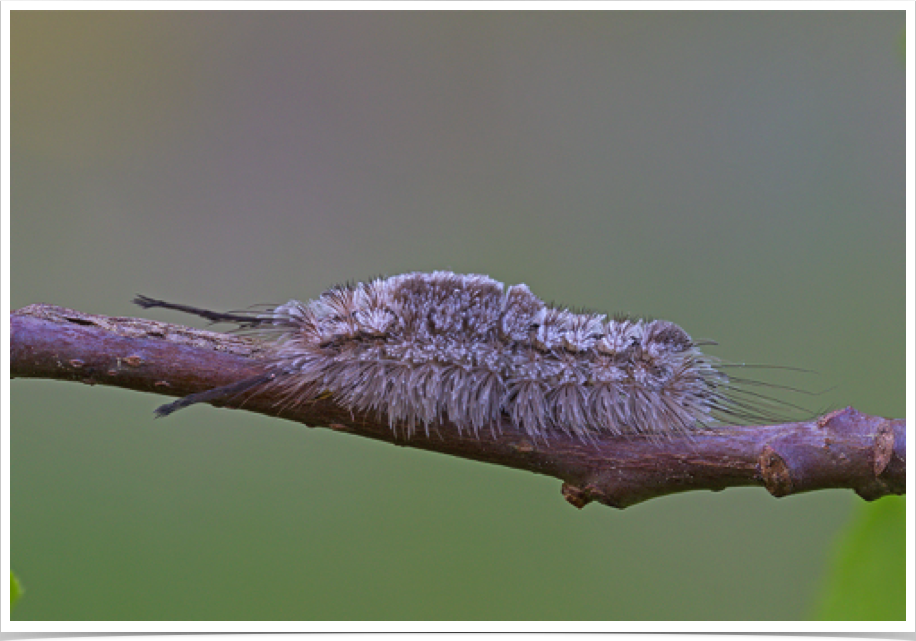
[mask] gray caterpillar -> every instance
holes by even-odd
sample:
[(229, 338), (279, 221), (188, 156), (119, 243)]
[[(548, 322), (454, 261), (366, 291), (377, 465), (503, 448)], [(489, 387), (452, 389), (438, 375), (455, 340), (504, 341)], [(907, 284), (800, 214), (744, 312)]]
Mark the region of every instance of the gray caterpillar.
[(335, 287), (308, 303), (292, 300), (263, 312), (220, 313), (139, 296), (134, 301), (145, 308), (162, 307), (196, 314), (215, 322), (234, 322), (273, 341), (265, 375), (186, 397), (156, 409), (160, 417), (189, 405), (229, 397), (251, 390), (279, 387), (291, 404), (312, 400), (325, 392), (352, 412), (368, 412), (386, 418), (393, 429), (401, 425), (408, 434), (447, 422), (477, 434), (483, 429), (499, 430), (503, 418), (535, 438), (557, 430), (586, 439), (598, 433), (664, 435), (693, 432), (728, 419), (772, 418), (751, 393), (722, 373), (723, 363), (705, 355), (685, 331), (672, 322), (578, 313), (545, 304), (523, 284), (506, 287), (487, 276), (442, 272), (412, 273)]

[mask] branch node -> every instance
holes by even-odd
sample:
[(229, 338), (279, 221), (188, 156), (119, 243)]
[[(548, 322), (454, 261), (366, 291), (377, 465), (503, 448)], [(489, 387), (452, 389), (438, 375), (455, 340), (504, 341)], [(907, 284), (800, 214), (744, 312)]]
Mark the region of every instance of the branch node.
[(575, 507), (579, 509), (583, 508), (592, 501), (587, 492), (581, 488), (572, 485), (568, 483), (564, 482), (561, 489), (562, 494), (566, 501)]
[(758, 459), (758, 470), (768, 492), (775, 497), (779, 498), (793, 493), (793, 484), (788, 466), (783, 459), (771, 446), (767, 445), (763, 449)]
[(824, 428), (831, 427), (831, 423), (849, 413), (854, 413), (855, 411), (850, 405), (848, 407), (832, 411), (822, 416), (817, 419), (817, 426), (820, 428)]
[(894, 453), (895, 441), (895, 436), (889, 421), (884, 420), (878, 428), (875, 435), (874, 446), (874, 473), (876, 478), (880, 477), (887, 467)]

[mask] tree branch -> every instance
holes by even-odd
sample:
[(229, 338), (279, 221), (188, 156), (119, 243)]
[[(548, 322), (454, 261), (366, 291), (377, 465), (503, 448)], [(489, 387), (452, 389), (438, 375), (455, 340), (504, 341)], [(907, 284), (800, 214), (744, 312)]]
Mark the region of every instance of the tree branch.
[[(289, 407), (270, 389), (218, 404), (393, 443), (554, 476), (564, 481), (562, 492), (567, 501), (580, 508), (594, 500), (620, 509), (662, 495), (697, 489), (719, 490), (739, 486), (764, 486), (774, 497), (827, 488), (850, 488), (867, 500), (905, 492), (905, 420), (868, 416), (848, 407), (810, 421), (775, 425), (728, 427), (660, 440), (636, 436), (618, 437), (599, 435), (591, 444), (561, 433), (551, 435), (548, 441), (536, 441), (505, 421), (499, 434), (482, 433), (477, 437), (447, 424), (406, 438), (373, 415), (353, 415), (328, 397)], [(263, 372), (264, 347), (253, 339), (141, 319), (91, 315), (60, 307), (38, 304), (11, 313), (11, 377), (44, 378), (114, 386), (172, 396), (183, 396), (246, 379)]]

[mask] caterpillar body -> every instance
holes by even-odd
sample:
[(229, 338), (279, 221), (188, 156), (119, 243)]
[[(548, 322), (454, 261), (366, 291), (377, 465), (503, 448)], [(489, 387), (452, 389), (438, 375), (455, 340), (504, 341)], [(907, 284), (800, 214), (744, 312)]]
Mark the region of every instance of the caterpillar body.
[(411, 273), (331, 288), (310, 303), (293, 300), (262, 312), (220, 313), (139, 296), (134, 301), (144, 307), (160, 307), (193, 313), (215, 322), (234, 322), (270, 340), (266, 374), (229, 386), (188, 396), (156, 410), (160, 417), (192, 404), (233, 396), (249, 390), (280, 387), (291, 404), (310, 401), (326, 392), (350, 411), (377, 414), (408, 433), (446, 423), (474, 432), (500, 429), (505, 421), (536, 438), (560, 431), (588, 439), (599, 433), (662, 435), (695, 432), (733, 418), (771, 418), (749, 392), (723, 372), (724, 363), (706, 355), (684, 330), (672, 322), (573, 311), (545, 304), (523, 284), (507, 287), (487, 276), (441, 272)]

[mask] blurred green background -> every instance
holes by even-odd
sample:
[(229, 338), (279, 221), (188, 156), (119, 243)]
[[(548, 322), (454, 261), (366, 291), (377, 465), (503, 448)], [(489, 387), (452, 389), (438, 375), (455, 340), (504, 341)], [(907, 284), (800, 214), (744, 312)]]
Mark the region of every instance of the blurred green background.
[[(145, 315), (129, 303), (135, 292), (222, 309), (315, 296), (331, 283), (436, 268), (485, 273), (507, 283), (525, 282), (546, 301), (672, 319), (696, 337), (715, 338), (720, 358), (814, 369), (816, 377), (779, 372), (769, 380), (819, 391), (813, 410), (847, 406), (886, 416), (904, 415), (904, 73), (898, 50), (904, 12), (317, 13), (14, 12), (12, 16), (12, 307), (47, 302), (110, 315)], [(151, 412), (164, 398), (72, 383), (17, 380), (12, 383), (11, 565), (28, 592), (14, 610), (18, 619), (793, 619), (811, 617), (838, 533), (860, 501), (849, 491), (828, 491), (776, 500), (760, 488), (676, 495), (618, 511), (593, 504), (580, 512), (563, 502), (557, 480), (249, 415), (199, 406), (154, 423)], [(149, 311), (149, 317), (187, 323), (180, 315)]]

